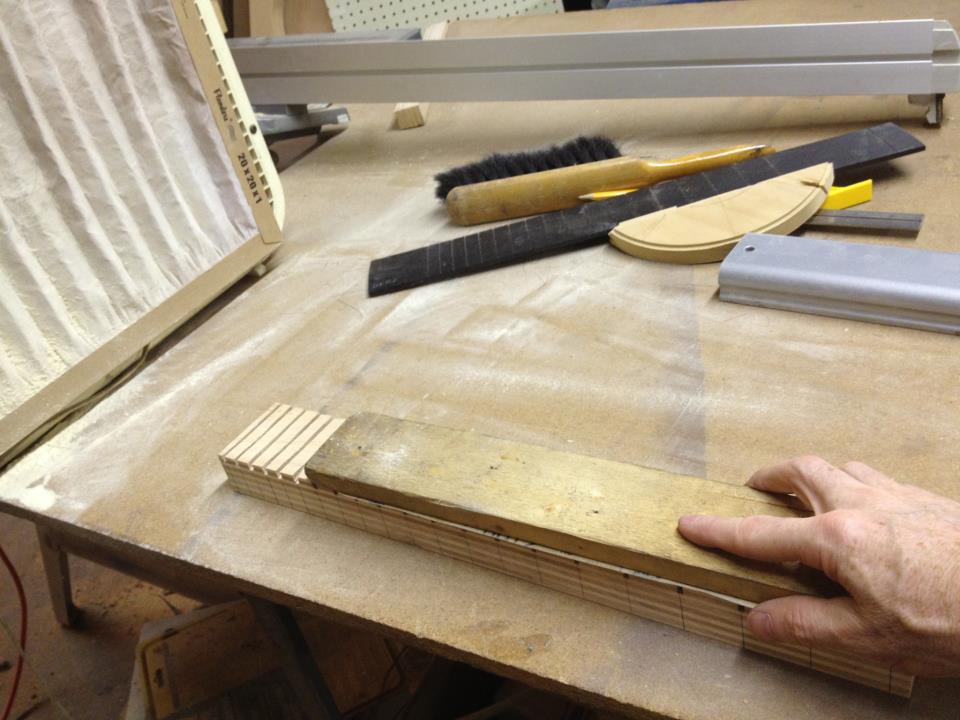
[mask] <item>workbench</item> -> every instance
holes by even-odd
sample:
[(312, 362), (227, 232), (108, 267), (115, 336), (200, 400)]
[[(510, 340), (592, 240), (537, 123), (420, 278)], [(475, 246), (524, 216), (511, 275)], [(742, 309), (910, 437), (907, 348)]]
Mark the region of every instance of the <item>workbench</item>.
[[(954, 336), (725, 304), (716, 298), (718, 265), (676, 266), (638, 261), (607, 245), (375, 299), (366, 298), (366, 272), (370, 259), (460, 235), (432, 194), (432, 174), (492, 152), (527, 149), (581, 134), (604, 133), (622, 142), (625, 152), (657, 158), (750, 141), (786, 147), (892, 119), (925, 141), (928, 150), (877, 171), (873, 209), (927, 214), (916, 247), (960, 252), (960, 97), (947, 98), (945, 124), (940, 130), (923, 127), (923, 108), (892, 98), (677, 100), (433, 105), (427, 126), (413, 131), (390, 131), (392, 105), (351, 106), (351, 126), (282, 173), (289, 210), (284, 242), (263, 279), (243, 281), (169, 341), (139, 375), (0, 476), (0, 510), (34, 520), (41, 535), (55, 613), (71, 620), (66, 554), (74, 553), (201, 597), (240, 592), (377, 629), (408, 643), (592, 703), (640, 717), (766, 720), (771, 717), (957, 718), (960, 681), (920, 679), (910, 702), (796, 667), (227, 490), (216, 452), (274, 401), (344, 416), (364, 410), (402, 417), (739, 484), (758, 466), (809, 451), (837, 462), (858, 458), (896, 477), (960, 500), (960, 353)], [(960, 6), (950, 0), (842, 4), (823, 0), (749, 0), (453, 24), (449, 36), (646, 27), (937, 17), (960, 27)]]

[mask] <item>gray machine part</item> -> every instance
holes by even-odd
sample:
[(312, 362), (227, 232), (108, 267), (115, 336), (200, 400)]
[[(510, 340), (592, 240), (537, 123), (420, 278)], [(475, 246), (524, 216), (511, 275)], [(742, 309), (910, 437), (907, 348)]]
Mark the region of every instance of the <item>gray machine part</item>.
[(915, 237), (920, 231), (924, 218), (923, 214), (905, 213), (879, 212), (857, 210), (821, 210), (801, 226), (806, 229), (816, 228), (854, 230), (860, 230), (876, 233), (888, 233)]
[(903, 94), (929, 107), (928, 119), (940, 122), (943, 94), (960, 91), (960, 41), (949, 22), (936, 20), (896, 20), (890, 21), (624, 31), (459, 39), (320, 42), (317, 36), (266, 38), (231, 43), (232, 52), (249, 96), (255, 104), (303, 104), (325, 100), (345, 102), (546, 100), (628, 98), (864, 95)]
[[(255, 111), (260, 130), (270, 141), (319, 133), (323, 126), (334, 125), (345, 125), (349, 123), (349, 114), (345, 108), (331, 106), (329, 102), (292, 104), (256, 104)], [(419, 28), (399, 28), (382, 31), (370, 32), (366, 31), (294, 35), (284, 38), (284, 43), (289, 46), (301, 44), (316, 45), (373, 42), (395, 42), (421, 39)], [(271, 46), (277, 41), (268, 37), (232, 38), (227, 41), (233, 55), (240, 49), (246, 49)]]
[[(284, 36), (284, 45), (308, 45), (341, 44), (368, 42), (382, 42), (416, 40), (421, 39), (421, 32), (419, 28), (393, 28), (395, 29), (333, 32), (298, 34)], [(227, 42), (233, 54), (239, 49), (276, 46), (276, 37), (262, 36), (260, 37), (247, 37), (229, 38)]]
[(747, 234), (721, 264), (719, 280), (722, 301), (956, 334), (960, 332), (960, 254), (936, 252), (910, 248), (760, 234)]
[(255, 106), (256, 119), (264, 136), (270, 140), (316, 133), (325, 125), (345, 125), (349, 123), (349, 114), (345, 108), (332, 106), (327, 103), (305, 105)]

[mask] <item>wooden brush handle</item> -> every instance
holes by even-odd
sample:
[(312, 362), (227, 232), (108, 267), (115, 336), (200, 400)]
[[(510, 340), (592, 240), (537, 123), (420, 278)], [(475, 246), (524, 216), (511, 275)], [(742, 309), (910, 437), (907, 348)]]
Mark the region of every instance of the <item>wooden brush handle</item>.
[(695, 173), (749, 159), (773, 151), (767, 145), (734, 147), (661, 161), (648, 161), (628, 156), (455, 187), (446, 197), (446, 207), (453, 222), (460, 225), (469, 225), (521, 217), (573, 207), (579, 204), (579, 196), (590, 192), (643, 187), (674, 177)]

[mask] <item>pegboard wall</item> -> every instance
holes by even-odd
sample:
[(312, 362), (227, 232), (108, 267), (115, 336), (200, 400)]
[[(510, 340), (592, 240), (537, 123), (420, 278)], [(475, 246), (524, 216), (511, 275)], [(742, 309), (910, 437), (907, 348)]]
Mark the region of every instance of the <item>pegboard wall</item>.
[(563, 0), (327, 0), (327, 7), (334, 31), (384, 30), (393, 28), (416, 27), (421, 28), (436, 22), (462, 20), (483, 17), (505, 17), (518, 15), (559, 13), (563, 11)]

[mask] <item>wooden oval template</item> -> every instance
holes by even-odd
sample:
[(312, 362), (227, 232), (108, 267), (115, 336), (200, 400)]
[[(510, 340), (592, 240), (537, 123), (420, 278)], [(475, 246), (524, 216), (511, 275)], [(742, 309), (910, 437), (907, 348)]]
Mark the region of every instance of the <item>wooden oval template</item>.
[(720, 262), (744, 235), (751, 232), (789, 234), (809, 220), (823, 205), (834, 179), (833, 164), (823, 163), (684, 206), (669, 208), (620, 223), (608, 235), (615, 247), (633, 256), (656, 261), (689, 264)]

